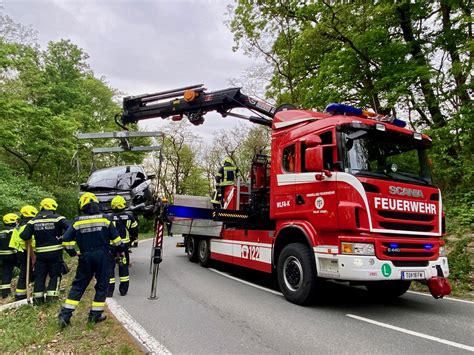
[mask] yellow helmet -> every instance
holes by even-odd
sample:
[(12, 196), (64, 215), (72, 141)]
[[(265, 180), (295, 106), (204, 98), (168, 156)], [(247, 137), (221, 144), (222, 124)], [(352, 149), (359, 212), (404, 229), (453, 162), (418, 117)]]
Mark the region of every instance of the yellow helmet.
[(56, 210), (58, 206), (57, 202), (53, 199), (51, 198), (44, 198), (40, 203), (40, 208), (46, 210)]
[(79, 205), (80, 209), (81, 209), (85, 208), (83, 207), (90, 203), (93, 202), (99, 203), (99, 201), (96, 196), (93, 193), (87, 192), (80, 196), (79, 201)]
[(162, 202), (168, 202), (168, 199), (165, 197), (163, 197), (162, 200)]
[(3, 216), (3, 220), (4, 224), (13, 224), (17, 222), (19, 218), (15, 213), (9, 213)]
[(21, 208), (20, 212), (23, 217), (34, 217), (38, 214), (38, 210), (33, 206), (29, 205), (26, 205)]
[(112, 209), (116, 209), (118, 210), (125, 209), (126, 207), (126, 201), (122, 196), (118, 195), (112, 199), (111, 204)]

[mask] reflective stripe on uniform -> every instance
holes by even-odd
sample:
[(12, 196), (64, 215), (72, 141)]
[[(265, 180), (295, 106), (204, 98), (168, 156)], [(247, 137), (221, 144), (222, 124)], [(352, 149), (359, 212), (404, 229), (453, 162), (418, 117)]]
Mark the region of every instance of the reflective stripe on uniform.
[(105, 304), (105, 302), (94, 302), (96, 301), (92, 302), (92, 305), (91, 310), (94, 311), (100, 311), (104, 310)]
[(64, 304), (63, 307), (69, 309), (75, 309), (79, 303), (79, 301), (68, 299), (66, 299)]
[(0, 255), (11, 255), (16, 253), (18, 251), (14, 250), (0, 250)]
[(15, 292), (17, 296), (18, 295), (26, 295), (27, 291), (26, 289), (19, 289), (17, 288)]
[(113, 240), (112, 241), (113, 244), (118, 245), (122, 242), (122, 240), (120, 236), (118, 237)]
[(0, 288), (1, 290), (6, 289), (10, 289), (11, 285), (9, 284), (2, 284), (1, 286), (0, 284)]
[(125, 277), (120, 277), (120, 282), (128, 282), (130, 280), (130, 276), (123, 276)]
[(65, 217), (63, 216), (59, 216), (61, 217), (53, 218), (35, 219), (28, 221), (28, 224), (47, 223), (54, 223), (58, 222), (63, 219), (65, 219)]
[(76, 244), (76, 242), (74, 241), (67, 242), (63, 241), (62, 244), (62, 246), (66, 249), (74, 249), (74, 248)]
[(44, 297), (44, 292), (34, 292), (33, 295), (34, 298), (39, 298)]
[(79, 220), (75, 222), (74, 221), (73, 228), (78, 229), (94, 227), (107, 227), (110, 225), (110, 221), (106, 218), (96, 218), (92, 219), (89, 219)]
[(109, 283), (115, 283), (116, 279), (114, 278), (110, 278), (109, 281)]
[(138, 223), (135, 221), (131, 224), (131, 228), (135, 228), (138, 227)]
[(40, 247), (36, 247), (36, 252), (39, 253), (49, 252), (53, 251), (62, 250), (63, 248), (63, 246), (59, 244), (55, 245)]
[(46, 296), (59, 296), (59, 291), (53, 290), (49, 290), (46, 292)]

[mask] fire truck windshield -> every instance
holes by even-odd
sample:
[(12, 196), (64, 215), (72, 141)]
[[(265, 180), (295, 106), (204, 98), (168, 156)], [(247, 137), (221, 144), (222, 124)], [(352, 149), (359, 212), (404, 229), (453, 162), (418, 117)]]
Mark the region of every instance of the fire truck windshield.
[(408, 183), (428, 185), (432, 185), (432, 179), (429, 162), (426, 152), (427, 148), (426, 142), (420, 141), (415, 139), (411, 136), (379, 131), (352, 131), (344, 134), (345, 148), (345, 171), (356, 175), (372, 177), (388, 180), (402, 181)]

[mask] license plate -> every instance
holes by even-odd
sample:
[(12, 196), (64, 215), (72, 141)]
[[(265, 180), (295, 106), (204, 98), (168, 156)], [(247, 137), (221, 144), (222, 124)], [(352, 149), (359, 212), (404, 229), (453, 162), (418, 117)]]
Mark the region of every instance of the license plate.
[(401, 275), (401, 279), (406, 280), (410, 280), (425, 279), (425, 272), (423, 271), (402, 271)]

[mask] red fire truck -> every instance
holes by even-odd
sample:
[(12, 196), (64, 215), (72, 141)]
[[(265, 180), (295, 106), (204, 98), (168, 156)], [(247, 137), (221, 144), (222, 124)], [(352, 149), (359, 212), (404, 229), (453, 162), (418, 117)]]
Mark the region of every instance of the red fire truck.
[[(346, 105), (330, 104), (324, 113), (298, 109), (291, 105), (273, 106), (243, 94), (238, 87), (209, 93), (201, 84), (159, 93), (125, 98), (122, 125), (156, 117), (179, 120), (186, 116), (193, 124), (202, 124), (207, 111), (216, 111), (224, 116), (236, 116), (272, 128), (271, 156), (257, 155), (252, 162), (250, 184), (241, 184), (240, 180), (224, 189), (222, 208), (213, 209), (205, 200), (189, 199), (189, 203), (177, 203), (169, 209), (177, 224), (187, 220), (189, 229), (185, 236), (186, 251), (190, 260), (199, 262), (205, 266), (213, 259), (276, 275), (281, 291), (290, 302), (304, 304), (313, 299), (323, 278), (366, 286), (369, 291), (385, 297), (396, 297), (405, 293), (413, 280), (426, 283), (435, 299), (450, 293), (449, 270), (444, 243), (445, 224), (440, 190), (433, 185), (427, 151), (431, 145), (430, 137), (402, 127), (405, 123), (397, 119), (381, 116)], [(251, 117), (230, 111), (235, 108), (245, 108), (254, 113)]]

